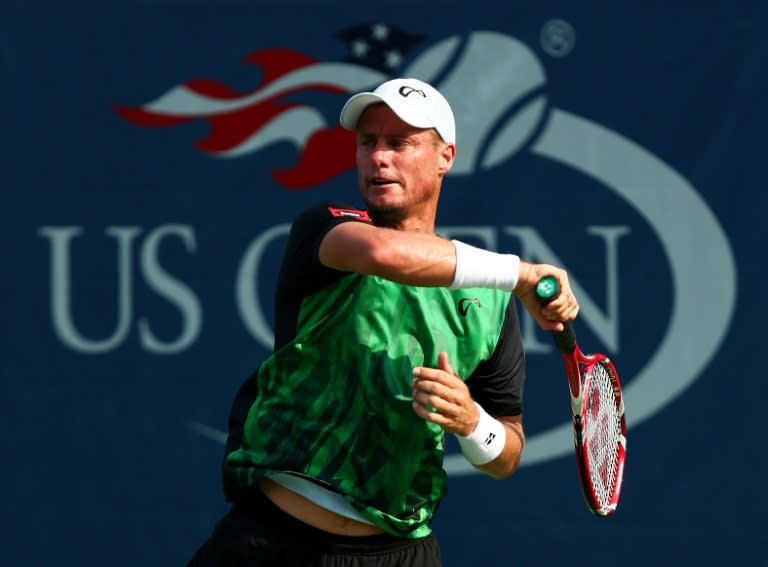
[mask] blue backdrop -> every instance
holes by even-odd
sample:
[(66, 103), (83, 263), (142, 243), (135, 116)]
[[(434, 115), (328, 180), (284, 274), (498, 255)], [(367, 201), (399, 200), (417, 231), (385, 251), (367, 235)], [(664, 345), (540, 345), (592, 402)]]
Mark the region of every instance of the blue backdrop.
[(447, 565), (601, 565), (688, 562), (699, 565), (765, 565), (763, 401), (768, 393), (759, 351), (765, 316), (766, 170), (766, 4), (756, 1), (647, 3), (632, 7), (606, 1), (392, 3), (197, 1), (54, 2), (5, 0), (0, 5), (0, 240), (1, 256), (0, 564), (12, 566), (182, 566), (225, 509), (218, 479), (227, 411), (238, 385), (270, 351), (275, 273), (292, 215), (316, 200), (336, 197), (358, 203), (350, 136), (336, 127), (337, 114), (350, 92), (367, 89), (391, 76), (415, 75), (441, 87), (457, 113), (459, 159), (445, 185), (438, 219), (443, 233), (568, 268), (583, 308), (576, 328), (582, 342), (615, 358), (625, 388), (629, 433), (624, 492), (617, 514), (605, 520), (592, 517), (581, 500), (570, 448), (566, 383), (548, 336), (524, 318), (528, 363), (525, 420), (528, 443), (521, 470), (503, 483), (473, 473), (451, 443), (447, 462), (451, 485), (435, 524)]

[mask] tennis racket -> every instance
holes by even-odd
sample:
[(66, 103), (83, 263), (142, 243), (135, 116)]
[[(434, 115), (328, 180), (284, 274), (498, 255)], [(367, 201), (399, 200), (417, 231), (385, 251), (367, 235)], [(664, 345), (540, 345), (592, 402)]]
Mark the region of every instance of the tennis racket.
[[(563, 331), (553, 333), (555, 343), (562, 356), (569, 384), (575, 452), (580, 484), (584, 498), (590, 510), (599, 517), (606, 517), (614, 513), (618, 504), (622, 484), (626, 451), (626, 427), (624, 406), (618, 374), (612, 362), (603, 354), (584, 354), (579, 346), (571, 322), (565, 322)], [(536, 291), (543, 305), (556, 298), (560, 291), (557, 280), (550, 275), (539, 280)]]

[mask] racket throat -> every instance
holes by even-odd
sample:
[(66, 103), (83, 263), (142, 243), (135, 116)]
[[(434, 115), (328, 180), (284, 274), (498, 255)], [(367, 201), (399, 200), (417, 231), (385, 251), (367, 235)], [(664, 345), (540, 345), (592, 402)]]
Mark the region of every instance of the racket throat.
[(567, 375), (569, 388), (570, 389), (572, 404), (574, 400), (578, 400), (580, 406), (582, 386), (581, 375), (578, 361), (571, 355), (562, 355), (563, 360)]

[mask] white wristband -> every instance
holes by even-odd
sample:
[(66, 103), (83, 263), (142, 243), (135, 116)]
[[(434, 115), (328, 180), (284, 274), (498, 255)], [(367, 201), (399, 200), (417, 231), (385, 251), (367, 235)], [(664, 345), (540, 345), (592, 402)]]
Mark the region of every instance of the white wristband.
[(478, 287), (492, 288), (513, 291), (517, 283), (520, 269), (520, 258), (512, 254), (501, 254), (478, 248), (456, 240), (452, 240), (456, 254), (456, 266), (453, 280), (450, 286), (451, 289)]
[(488, 414), (480, 405), (475, 402), (479, 412), (479, 418), (476, 428), (470, 435), (464, 436), (456, 435), (461, 450), (467, 461), (474, 465), (481, 465), (489, 463), (500, 455), (505, 445), (506, 437), (506, 430), (503, 424)]

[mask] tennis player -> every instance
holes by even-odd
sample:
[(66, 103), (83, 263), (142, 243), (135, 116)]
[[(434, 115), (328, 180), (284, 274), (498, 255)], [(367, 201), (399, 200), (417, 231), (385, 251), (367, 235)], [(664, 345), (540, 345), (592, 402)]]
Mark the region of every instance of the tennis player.
[[(578, 305), (563, 269), (522, 261), (518, 256), (484, 250), (434, 234), (441, 185), (456, 156), (455, 120), (448, 101), (429, 84), (407, 77), (386, 82), (374, 91), (351, 96), (340, 114), (341, 126), (356, 132), (356, 160), (363, 207), (337, 202), (320, 203), (299, 214), (293, 224), (278, 279), (274, 352), (245, 383), (233, 402), (229, 444), (224, 464), (224, 489), (232, 506), (190, 562), (190, 566), (288, 565), (305, 566), (440, 566), (440, 550), (431, 527), (434, 514), (446, 491), (447, 476), (443, 468), (444, 434), (456, 435), (466, 460), (495, 479), (507, 478), (518, 466), (524, 443), (522, 407), (525, 368), (515, 295), (543, 329), (555, 330), (576, 317)], [(541, 308), (534, 287), (543, 275), (555, 275), (562, 289), (559, 298)]]

